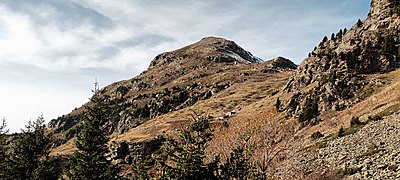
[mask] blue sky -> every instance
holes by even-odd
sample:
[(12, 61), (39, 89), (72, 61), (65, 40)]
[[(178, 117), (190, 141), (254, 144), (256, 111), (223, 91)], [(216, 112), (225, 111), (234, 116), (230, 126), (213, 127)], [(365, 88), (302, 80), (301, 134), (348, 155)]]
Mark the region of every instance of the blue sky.
[(147, 68), (150, 62), (157, 54), (179, 48), (197, 41), (206, 36), (218, 36), (232, 40), (261, 59), (267, 60), (279, 56), (283, 56), (291, 59), (298, 64), (322, 38), (345, 27), (349, 29), (358, 19), (364, 19), (369, 11), (370, 0), (251, 0), (247, 1), (237, 0), (150, 0), (0, 0), (0, 117), (5, 117), (11, 131), (15, 132), (22, 128), (30, 119), (34, 119), (42, 113), (47, 121), (67, 113), (86, 102), (90, 96), (95, 77), (99, 80), (101, 87), (116, 81), (131, 78)]

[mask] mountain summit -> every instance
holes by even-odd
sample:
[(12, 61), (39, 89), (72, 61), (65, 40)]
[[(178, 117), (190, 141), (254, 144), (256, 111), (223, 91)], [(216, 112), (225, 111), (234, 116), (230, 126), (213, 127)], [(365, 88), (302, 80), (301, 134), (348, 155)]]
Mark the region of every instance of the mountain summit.
[(194, 60), (206, 62), (206, 61), (221, 62), (226, 62), (249, 63), (257, 63), (262, 61), (262, 60), (254, 56), (249, 52), (245, 50), (239, 46), (233, 41), (227, 40), (223, 38), (213, 37), (204, 37), (200, 41), (177, 50), (170, 52), (163, 53), (157, 56), (151, 61), (149, 69), (156, 67), (156, 66), (161, 67), (166, 65), (174, 61), (187, 61)]
[[(158, 55), (152, 60), (148, 69), (137, 76), (131, 79), (114, 83), (102, 89), (99, 93), (104, 96), (108, 96), (118, 104), (125, 104), (121, 109), (115, 110), (120, 112), (118, 117), (112, 117), (107, 124), (108, 130), (112, 132), (124, 133), (132, 129), (149, 120), (165, 115), (171, 114), (182, 109), (195, 106), (199, 102), (208, 100), (214, 98), (224, 98), (231, 95), (226, 92), (238, 87), (242, 84), (249, 84), (254, 83), (258, 85), (260, 81), (272, 80), (283, 82), (289, 77), (290, 72), (297, 68), (295, 64), (289, 60), (281, 57), (268, 61), (263, 61), (242, 48), (234, 42), (226, 39), (213, 37), (206, 37), (197, 42), (180, 49)], [(61, 133), (65, 134), (66, 139), (72, 138), (79, 129), (80, 117), (83, 108), (79, 108), (68, 115), (59, 118), (50, 122), (49, 125), (57, 133)], [(246, 88), (242, 88), (237, 91), (245, 91), (237, 97), (244, 98), (242, 95), (249, 99), (245, 102), (235, 103), (232, 105), (222, 105), (217, 109), (213, 109), (209, 113), (213, 111), (218, 111), (218, 113), (213, 113), (214, 117), (223, 116), (223, 113), (237, 109), (241, 106), (248, 104), (255, 100), (251, 95), (245, 96), (254, 90)], [(270, 95), (270, 91), (267, 91), (258, 98)], [(259, 87), (264, 90), (272, 87)]]

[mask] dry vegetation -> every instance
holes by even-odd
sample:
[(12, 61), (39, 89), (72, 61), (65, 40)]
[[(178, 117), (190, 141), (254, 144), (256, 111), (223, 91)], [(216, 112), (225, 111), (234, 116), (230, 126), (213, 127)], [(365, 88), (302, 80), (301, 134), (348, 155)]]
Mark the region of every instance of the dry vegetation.
[(351, 107), (342, 111), (331, 111), (323, 112), (320, 116), (322, 122), (318, 125), (302, 129), (295, 136), (302, 137), (309, 140), (305, 140), (305, 143), (312, 143), (309, 138), (313, 132), (319, 131), (325, 135), (334, 134), (342, 127), (345, 128), (350, 126), (350, 120), (354, 117), (360, 117), (361, 121), (367, 121), (369, 116), (379, 115), (384, 116), (388, 115), (399, 107), (396, 105), (400, 103), (400, 69), (386, 74), (370, 75), (366, 77), (372, 81), (377, 79), (379, 80), (383, 80), (387, 83), (383, 84), (379, 87), (375, 87), (371, 94), (365, 99)]
[[(260, 98), (272, 97), (272, 92), (278, 90), (286, 82), (290, 72), (284, 72), (282, 73), (272, 74), (267, 77), (261, 77), (257, 79), (252, 79), (240, 84), (236, 84), (224, 90), (211, 98), (207, 100), (200, 101), (190, 107), (168, 113), (150, 120), (137, 127), (132, 129), (126, 133), (118, 136), (118, 140), (141, 139), (146, 138), (144, 139), (152, 138), (164, 133), (171, 133), (189, 122), (193, 110), (194, 111), (200, 113), (204, 113), (215, 118), (221, 117), (225, 115), (225, 113), (235, 110), (238, 115), (243, 113), (240, 112), (248, 106), (264, 100)], [(233, 115), (232, 119), (237, 115)]]
[[(299, 129), (296, 118), (285, 120), (285, 113), (277, 113), (274, 106), (278, 96), (284, 104), (288, 102), (291, 94), (280, 91), (290, 76), (290, 72), (271, 74), (266, 79), (249, 80), (240, 84), (234, 85), (222, 91), (208, 100), (200, 101), (191, 107), (168, 113), (150, 120), (124, 134), (113, 134), (112, 141), (141, 141), (155, 137), (161, 134), (173, 134), (190, 121), (191, 110), (207, 114), (216, 118), (222, 116), (227, 112), (238, 110), (235, 114), (224, 120), (214, 120), (214, 139), (209, 143), (208, 154), (211, 160), (216, 154), (222, 154), (223, 160), (232, 149), (245, 143), (250, 147), (254, 144), (256, 149), (252, 161), (259, 169), (264, 169), (270, 176), (281, 175), (282, 171), (291, 168), (291, 172), (289, 176), (295, 179), (307, 178), (312, 179), (319, 179), (340, 178), (344, 176), (343, 171), (314, 172), (306, 176), (302, 168), (286, 167), (279, 167), (287, 165), (283, 161), (290, 161), (291, 156), (295, 156), (297, 151), (302, 150), (311, 151), (315, 148), (324, 147), (324, 142), (335, 135), (341, 127), (346, 128), (350, 126), (350, 121), (353, 116), (360, 117), (360, 121), (366, 121), (369, 116), (378, 115), (385, 116), (400, 109), (400, 69), (387, 74), (371, 75), (366, 77), (371, 80), (382, 80), (386, 83), (374, 88), (369, 97), (349, 108), (342, 111), (333, 111), (323, 112), (320, 116), (322, 121), (318, 125)], [(65, 145), (54, 150), (53, 154), (68, 154), (73, 146), (70, 142)], [(310, 138), (311, 134), (318, 131), (325, 135), (322, 141), (314, 141)], [(311, 87), (307, 87), (302, 90), (306, 91)]]

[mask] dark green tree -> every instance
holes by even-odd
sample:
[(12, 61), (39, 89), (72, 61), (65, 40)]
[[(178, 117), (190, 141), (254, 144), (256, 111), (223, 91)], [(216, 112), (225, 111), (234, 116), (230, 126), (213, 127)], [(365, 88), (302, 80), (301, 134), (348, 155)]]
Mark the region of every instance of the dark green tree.
[(10, 171), (9, 178), (14, 179), (56, 179), (58, 175), (54, 172), (54, 165), (49, 156), (51, 149), (52, 142), (51, 135), (46, 130), (44, 117), (40, 116), (36, 121), (30, 121), (26, 127), (26, 129), (22, 129), (22, 133), (15, 140), (13, 149), (11, 170)]
[(109, 159), (107, 161), (106, 155), (109, 151), (107, 145), (109, 138), (109, 134), (105, 127), (106, 122), (111, 118), (114, 110), (111, 106), (111, 101), (108, 97), (102, 96), (96, 93), (90, 100), (91, 103), (85, 107), (86, 109), (83, 115), (83, 122), (81, 130), (77, 136), (77, 139), (75, 143), (77, 149), (70, 158), (70, 167), (66, 175), (71, 179), (91, 179), (95, 180), (100, 179), (112, 179), (116, 178), (114, 169)]
[(133, 167), (132, 169), (134, 174), (133, 175), (133, 179), (138, 180), (146, 180), (150, 179), (150, 176), (147, 172), (144, 166), (144, 165), (139, 162), (138, 162), (134, 164), (133, 163)]
[(215, 175), (214, 173), (217, 167), (219, 161), (219, 157), (213, 162), (207, 164), (203, 161), (206, 156), (205, 150), (213, 134), (209, 122), (208, 117), (196, 115), (192, 124), (182, 130), (177, 139), (169, 137), (164, 144), (161, 155), (157, 159), (158, 174), (156, 179), (189, 179), (193, 180), (200, 179), (215, 179)]
[(339, 38), (341, 38), (343, 35), (343, 31), (344, 30), (340, 29), (336, 36)]
[(357, 23), (357, 27), (361, 27), (363, 23), (362, 23), (361, 19), (358, 19)]
[(5, 137), (8, 132), (8, 129), (6, 129), (6, 122), (4, 117), (0, 126), (0, 177), (7, 177), (7, 170), (10, 165), (9, 162), (9, 157), (7, 153), (6, 141), (6, 137)]
[[(160, 154), (154, 156), (157, 164), (156, 165), (158, 172), (154, 178), (155, 179), (189, 179), (193, 180), (216, 179), (263, 179), (262, 177), (266, 178), (266, 174), (261, 173), (251, 164), (250, 160), (255, 149), (255, 146), (247, 146), (248, 138), (244, 144), (235, 148), (227, 158), (226, 163), (221, 163), (219, 155), (215, 157), (213, 161), (206, 163), (205, 160), (206, 154), (205, 149), (212, 137), (213, 133), (207, 116), (196, 115), (193, 122), (187, 127), (181, 130), (181, 131), (177, 138), (169, 137), (164, 143)], [(136, 179), (148, 179), (149, 175), (143, 174), (143, 167), (139, 167), (137, 173)]]
[(331, 40), (335, 40), (336, 39), (335, 34), (336, 33), (332, 33), (331, 36)]
[(219, 171), (218, 170), (219, 175), (218, 179), (256, 179), (256, 168), (251, 164), (250, 159), (254, 150), (254, 148), (248, 148), (245, 143), (243, 146), (239, 146), (232, 151), (225, 164), (223, 164)]
[(318, 97), (310, 98), (312, 97), (307, 97), (305, 103), (303, 112), (300, 114), (299, 118), (299, 122), (304, 123), (308, 123), (309, 121), (310, 120), (318, 116), (319, 114), (319, 109), (318, 105), (319, 99)]
[(150, 175), (146, 172), (150, 169), (149, 168), (145, 166), (148, 165), (150, 160), (150, 158), (146, 156), (142, 156), (138, 155), (139, 156), (136, 156), (132, 164), (133, 175), (133, 179), (138, 180), (146, 180), (150, 179)]
[(326, 36), (325, 35), (322, 41), (322, 43), (323, 43), (328, 41), (328, 37)]

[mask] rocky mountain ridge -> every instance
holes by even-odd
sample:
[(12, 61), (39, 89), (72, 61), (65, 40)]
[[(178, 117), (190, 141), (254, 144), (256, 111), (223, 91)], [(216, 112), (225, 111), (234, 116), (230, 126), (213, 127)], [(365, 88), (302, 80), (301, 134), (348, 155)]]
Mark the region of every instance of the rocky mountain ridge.
[[(250, 79), (268, 79), (268, 74), (290, 71), (294, 70), (298, 66), (289, 60), (281, 57), (268, 61), (264, 62), (239, 46), (234, 42), (222, 38), (210, 37), (206, 37), (196, 43), (174, 51), (163, 53), (157, 56), (152, 60), (148, 69), (132, 79), (114, 83), (99, 91), (102, 95), (111, 97), (115, 104), (119, 104), (118, 116), (114, 117), (107, 125), (110, 133), (115, 132), (121, 134), (145, 122), (150, 119), (193, 105), (200, 101), (209, 99), (228, 88), (236, 84), (244, 83)], [(62, 133), (65, 139), (73, 138), (79, 130), (80, 116), (83, 110), (80, 108), (71, 113), (50, 122), (49, 127), (57, 133)], [(230, 111), (238, 108), (230, 108)]]
[(302, 174), (302, 179), (397, 179), (399, 170), (397, 165), (399, 160), (397, 149), (398, 124), (400, 108), (400, 102), (398, 97), (400, 57), (400, 2), (396, 0), (372, 0), (370, 12), (364, 21), (359, 20), (350, 30), (345, 29), (333, 34), (329, 40), (326, 36), (320, 43), (299, 66), (295, 74), (286, 85), (284, 89), (291, 97), (286, 106), (286, 117), (292, 117), (309, 126), (300, 126), (289, 154), (284, 161), (280, 164), (281, 168), (277, 171), (280, 177), (290, 177)]
[[(393, 0), (373, 0), (371, 3), (371, 10), (367, 18), (363, 21), (359, 20), (350, 30), (344, 29), (332, 35), (330, 41), (326, 36), (322, 41), (309, 55), (300, 65), (295, 74), (285, 87), (286, 92), (296, 92), (292, 99), (292, 104), (287, 107), (289, 114), (293, 114), (301, 115), (304, 111), (305, 102), (307, 98), (316, 99), (317, 95), (321, 111), (334, 110), (342, 110), (353, 105), (369, 95), (370, 91), (365, 94), (367, 88), (378, 86), (385, 82), (370, 82), (365, 79), (365, 75), (376, 73), (383, 73), (388, 72), (400, 67), (400, 9), (399, 1)], [(311, 91), (302, 93), (298, 90), (312, 84), (315, 86)], [(293, 105), (300, 104), (300, 107)]]

